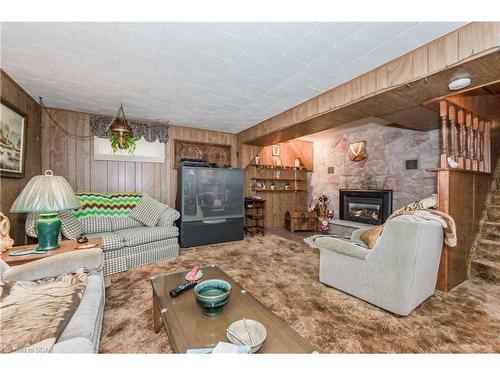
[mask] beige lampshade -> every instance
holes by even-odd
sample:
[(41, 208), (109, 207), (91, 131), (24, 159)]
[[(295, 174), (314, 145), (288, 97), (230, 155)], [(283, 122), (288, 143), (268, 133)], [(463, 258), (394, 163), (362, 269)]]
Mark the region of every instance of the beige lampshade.
[(15, 213), (30, 212), (49, 212), (62, 211), (72, 209), (76, 209), (80, 207), (79, 201), (68, 182), (61, 176), (54, 176), (52, 171), (47, 170), (44, 175), (34, 176), (28, 183), (14, 202), (11, 208), (11, 212)]

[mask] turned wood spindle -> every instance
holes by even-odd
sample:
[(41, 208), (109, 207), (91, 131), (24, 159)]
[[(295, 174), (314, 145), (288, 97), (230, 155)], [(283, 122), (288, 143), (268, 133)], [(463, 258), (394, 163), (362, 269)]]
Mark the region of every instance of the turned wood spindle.
[(456, 127), (456, 112), (455, 108), (452, 104), (451, 106), (449, 106), (448, 114), (450, 126), (449, 132), (450, 146), (450, 155), (452, 159), (456, 161), (457, 159), (456, 138), (457, 140)]
[(484, 139), (483, 144), (484, 142), (484, 154), (485, 172), (487, 172), (491, 173), (491, 141), (490, 137), (491, 123), (490, 121), (485, 121)]
[(479, 154), (478, 161), (479, 159), (478, 166), (479, 171), (485, 171), (485, 164), (484, 159), (485, 145), (484, 141), (485, 141), (484, 133), (485, 129), (485, 125), (484, 120), (480, 120), (479, 122), (478, 133), (478, 150)]
[(472, 114), (467, 112), (465, 121), (466, 131), (466, 138), (465, 169), (467, 170), (471, 170), (472, 168)]
[(459, 109), (457, 113), (458, 131), (458, 158), (459, 168), (463, 169), (465, 166), (465, 151), (466, 147), (465, 142), (465, 114), (463, 109)]
[(472, 154), (472, 170), (473, 170), (477, 171), (479, 167), (478, 161), (479, 157), (479, 141), (478, 136), (479, 120), (478, 116), (474, 116), (473, 118), (472, 131), (472, 139), (473, 143)]
[(448, 167), (447, 163), (448, 147), (448, 132), (447, 128), (448, 112), (448, 105), (446, 101), (440, 101), (440, 108), (441, 130), (441, 148), (440, 165), (443, 169)]

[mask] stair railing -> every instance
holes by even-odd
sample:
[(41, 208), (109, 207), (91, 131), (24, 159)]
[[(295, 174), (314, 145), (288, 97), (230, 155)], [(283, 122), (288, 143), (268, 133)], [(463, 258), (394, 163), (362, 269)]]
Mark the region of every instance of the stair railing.
[(440, 100), (440, 123), (441, 143), (440, 168), (446, 168), (450, 167), (467, 170), (491, 173), (491, 148), (490, 135), (491, 121), (446, 100)]

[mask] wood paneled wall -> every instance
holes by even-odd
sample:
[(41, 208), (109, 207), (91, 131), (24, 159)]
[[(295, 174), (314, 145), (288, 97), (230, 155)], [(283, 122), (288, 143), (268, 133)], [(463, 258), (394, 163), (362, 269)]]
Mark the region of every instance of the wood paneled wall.
[(467, 279), (467, 263), (474, 238), (479, 228), (479, 224), (489, 190), (492, 176), (488, 173), (447, 169), (438, 171), (438, 209), (449, 214), (455, 220), (457, 236), (457, 246), (452, 248), (444, 244), (439, 271), (437, 288), (446, 292)]
[(40, 108), (37, 102), (21, 87), (2, 70), (0, 68), (0, 92), (2, 98), (20, 111), (27, 115), (27, 130), (25, 165), (25, 174), (23, 179), (2, 177), (0, 179), (0, 211), (9, 217), (11, 222), (11, 237), (15, 239), (15, 245), (24, 244), (25, 239), (24, 232), (25, 214), (11, 214), (10, 211), (12, 204), (29, 180), (34, 176), (40, 174), (41, 170), (40, 118)]
[[(110, 192), (118, 192), (131, 191), (144, 192), (161, 201), (175, 207), (175, 200), (177, 181), (177, 170), (173, 168), (174, 139), (179, 139), (220, 144), (228, 144), (232, 146), (232, 165), (237, 165), (236, 152), (236, 135), (227, 133), (176, 126), (169, 126), (169, 140), (165, 148), (165, 163), (157, 163), (93, 160), (93, 138), (81, 139), (67, 136), (54, 125), (47, 114), (42, 113), (42, 169), (52, 169), (55, 174), (64, 176), (75, 191)], [(51, 115), (55, 121), (70, 133), (85, 136), (90, 135), (90, 114), (56, 109), (49, 109)]]

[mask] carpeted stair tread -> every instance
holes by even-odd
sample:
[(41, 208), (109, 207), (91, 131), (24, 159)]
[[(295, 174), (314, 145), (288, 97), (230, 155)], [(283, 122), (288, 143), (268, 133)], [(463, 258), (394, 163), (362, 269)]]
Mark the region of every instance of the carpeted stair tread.
[(479, 258), (486, 259), (492, 261), (499, 262), (500, 265), (500, 241), (491, 240), (483, 238), (479, 240), (476, 250), (476, 259), (481, 259)]
[(487, 221), (483, 223), (482, 232), (482, 237), (486, 239), (495, 240), (500, 240), (500, 222)]
[(500, 283), (500, 263), (489, 260), (482, 258), (472, 260), (472, 264), (471, 271), (472, 276), (478, 277), (492, 283), (496, 284)]
[(487, 209), (487, 217), (489, 221), (493, 221), (496, 222), (500, 221), (500, 205), (490, 205)]

